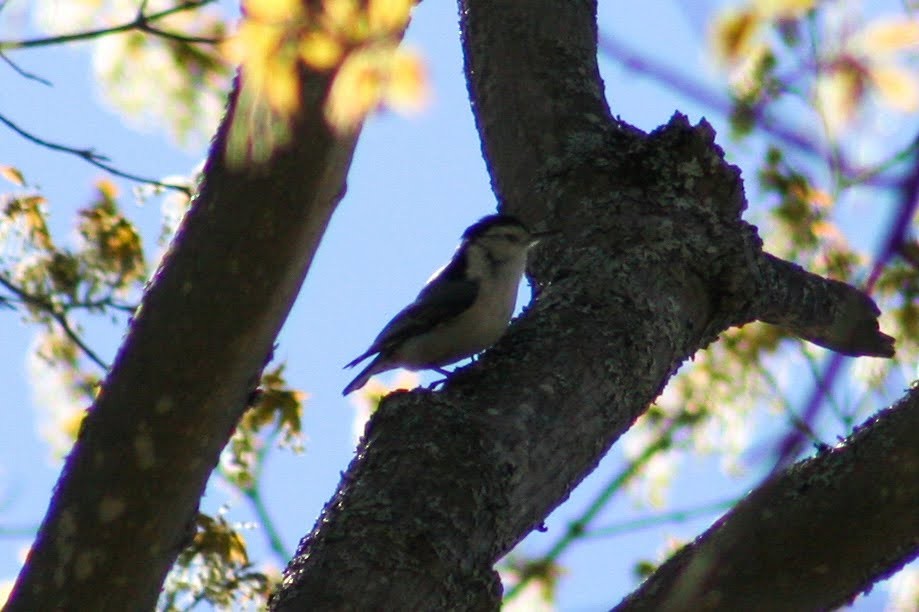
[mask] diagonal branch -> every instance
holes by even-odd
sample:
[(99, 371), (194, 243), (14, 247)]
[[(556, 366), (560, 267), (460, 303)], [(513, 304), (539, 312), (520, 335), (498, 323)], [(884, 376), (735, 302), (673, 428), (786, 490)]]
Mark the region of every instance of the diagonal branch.
[(189, 10), (193, 10), (214, 2), (214, 0), (188, 0), (171, 8), (149, 15), (143, 15), (143, 4), (135, 17), (132, 21), (115, 26), (70, 34), (15, 41), (0, 41), (0, 51), (5, 50), (22, 49), (89, 40), (109, 35), (122, 33), (134, 30), (139, 30), (185, 42), (216, 43), (220, 41), (207, 38), (188, 37), (181, 35), (165, 32), (151, 27), (148, 23), (157, 21), (174, 14)]
[(103, 371), (108, 371), (109, 365), (83, 340), (70, 323), (65, 312), (62, 312), (51, 303), (41, 298), (29, 294), (0, 275), (0, 284), (16, 295), (24, 302), (28, 303), (44, 312), (56, 322), (67, 337), (95, 364)]
[(52, 86), (52, 83), (46, 79), (23, 69), (14, 62), (4, 53), (0, 50), (0, 58), (12, 68), (17, 73), (24, 78), (35, 81), (47, 86)]
[(616, 611), (717, 609), (724, 610), (794, 610), (837, 609), (871, 587), (878, 576), (888, 577), (919, 554), (919, 522), (915, 519), (919, 502), (919, 452), (915, 432), (919, 430), (919, 387), (914, 386), (899, 403), (873, 416), (842, 444), (800, 463), (760, 486), (698, 539), (675, 554), (619, 606)]
[(185, 186), (167, 183), (121, 171), (106, 163), (108, 158), (90, 149), (80, 149), (58, 144), (45, 140), (30, 133), (20, 127), (4, 116), (0, 114), (0, 122), (24, 138), (36, 144), (52, 150), (71, 154), (81, 158), (93, 165), (106, 171), (115, 176), (142, 183), (166, 189), (176, 190), (191, 196), (191, 189)]

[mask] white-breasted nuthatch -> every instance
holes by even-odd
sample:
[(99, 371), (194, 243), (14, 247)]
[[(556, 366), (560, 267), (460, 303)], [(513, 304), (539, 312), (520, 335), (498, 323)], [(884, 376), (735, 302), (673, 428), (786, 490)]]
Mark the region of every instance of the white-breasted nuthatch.
[(545, 234), (532, 234), (516, 217), (500, 214), (483, 217), (463, 233), (462, 239), (451, 260), (432, 275), (414, 301), (398, 313), (382, 330), (368, 349), (345, 367), (352, 367), (374, 354), (378, 354), (344, 389), (343, 396), (362, 387), (372, 375), (400, 367), (412, 370), (436, 369), (478, 353), (494, 344), (506, 329), (515, 307), (519, 284), (526, 265), (528, 250)]

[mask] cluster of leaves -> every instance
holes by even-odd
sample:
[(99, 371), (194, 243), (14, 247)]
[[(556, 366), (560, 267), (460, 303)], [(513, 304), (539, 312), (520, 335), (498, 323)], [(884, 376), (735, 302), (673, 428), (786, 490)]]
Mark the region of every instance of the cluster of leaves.
[(2, 174), (21, 189), (0, 196), (0, 241), (5, 246), (0, 258), (0, 302), (21, 311), (28, 322), (36, 323), (40, 331), (36, 349), (37, 356), (55, 371), (64, 384), (65, 394), (77, 405), (87, 405), (93, 398), (105, 363), (82, 339), (80, 326), (74, 315), (104, 315), (123, 320), (134, 309), (133, 300), (137, 299), (147, 274), (147, 266), (139, 232), (121, 212), (117, 202), (117, 190), (111, 182), (104, 180), (97, 182), (95, 199), (78, 211), (77, 230), (78, 238), (76, 246), (61, 246), (53, 238), (49, 228), (46, 200), (36, 189), (30, 188), (19, 170), (7, 167)]
[(201, 602), (206, 602), (218, 610), (263, 609), (272, 590), (280, 577), (277, 573), (271, 575), (253, 568), (248, 556), (244, 539), (240, 532), (240, 526), (230, 525), (222, 514), (215, 517), (199, 514), (194, 527), (195, 532), (191, 544), (182, 551), (167, 579), (157, 609), (166, 612), (174, 612), (191, 609)]
[[(754, 120), (751, 124), (734, 123), (742, 134), (769, 110), (779, 108), (785, 95), (806, 95), (817, 101), (827, 82), (854, 78), (845, 71), (858, 72), (861, 86), (848, 89), (846, 112), (821, 103), (807, 105), (822, 118), (824, 143), (815, 146), (832, 152), (816, 162), (792, 158), (775, 145), (769, 148), (758, 171), (759, 195), (769, 207), (765, 238), (768, 251), (799, 263), (812, 271), (857, 285), (869, 278), (878, 262), (849, 243), (837, 220), (852, 203), (857, 186), (891, 192), (911, 172), (917, 151), (913, 144), (866, 169), (846, 175), (842, 171), (850, 165), (842, 157), (842, 129), (868, 102), (867, 93), (873, 88), (887, 103), (911, 106), (919, 101), (909, 93), (916, 83), (916, 76), (884, 62), (914, 62), (919, 44), (919, 23), (909, 17), (881, 17), (845, 31), (834, 30), (828, 11), (839, 9), (814, 0), (753, 0), (720, 15), (713, 31), (713, 45), (717, 54), (733, 72), (736, 101), (734, 116)], [(783, 384), (790, 372), (802, 366), (818, 379), (821, 350), (792, 339), (775, 327), (757, 324), (729, 331), (671, 383), (660, 404), (670, 415), (685, 411), (703, 416), (690, 424), (695, 448), (722, 451), (730, 466), (749, 443), (750, 420), (758, 407), (784, 413), (789, 422), (811, 434), (810, 425), (799, 420), (784, 397)], [(885, 314), (881, 327), (897, 338), (898, 359), (893, 361), (862, 359), (885, 372), (884, 376), (875, 375), (866, 390), (878, 389), (899, 364), (914, 362), (917, 356), (913, 301), (907, 294), (919, 275), (915, 260), (898, 259), (880, 269), (880, 281), (871, 288)], [(856, 399), (848, 408), (838, 408), (842, 427), (849, 427), (863, 401)], [(648, 417), (629, 436), (642, 437), (641, 429), (651, 425)], [(902, 88), (883, 87), (895, 79), (905, 83)], [(905, 241), (906, 227), (894, 228)], [(894, 88), (902, 95), (897, 101), (890, 97)], [(823, 432), (829, 438), (845, 432)], [(846, 121), (827, 118), (835, 113)]]
[(331, 80), (323, 105), (328, 125), (337, 132), (353, 133), (369, 113), (381, 105), (404, 110), (416, 109), (424, 102), (426, 89), (423, 63), (418, 55), (400, 46), (401, 37), (408, 23), (414, 0), (329, 0), (307, 3), (296, 0), (248, 0), (244, 6), (244, 18), (237, 34), (227, 45), (228, 53), (242, 65), (242, 86), (227, 148), (229, 161), (264, 161), (276, 147), (286, 142), (289, 134), (287, 127), (300, 104), (302, 86), (300, 76), (301, 65), (321, 74), (328, 74)]
[[(132, 0), (108, 0), (102, 3), (91, 0), (75, 0), (63, 6), (56, 2), (38, 1), (30, 7), (37, 25), (51, 36), (47, 39), (0, 42), (0, 50), (21, 49), (73, 41), (91, 41), (93, 62), (98, 84), (106, 100), (127, 117), (147, 126), (151, 120), (167, 127), (180, 143), (199, 144), (211, 136), (222, 112), (233, 66), (225, 56), (219, 43), (226, 39), (228, 28), (226, 19), (216, 7), (215, 0), (146, 0), (140, 3)], [(100, 11), (106, 15), (105, 21), (115, 25), (99, 30), (93, 29), (100, 21)]]
[[(800, 96), (816, 110), (830, 137), (838, 138), (866, 106), (869, 95), (874, 94), (886, 107), (910, 113), (919, 107), (919, 78), (909, 64), (915, 64), (914, 50), (919, 40), (919, 23), (908, 15), (872, 20), (853, 28), (851, 23), (840, 25), (832, 16), (834, 8), (818, 0), (754, 0), (722, 14), (714, 25), (713, 46), (717, 57), (732, 69), (734, 91), (737, 102), (734, 114), (734, 128), (745, 134), (754, 127), (757, 115), (764, 105), (775, 102), (786, 94)], [(851, 4), (845, 9), (853, 11)]]
[[(81, 327), (75, 320), (77, 314), (84, 318), (108, 317), (117, 325), (125, 325), (150, 270), (139, 232), (120, 210), (117, 188), (107, 180), (97, 181), (94, 198), (76, 214), (77, 245), (73, 247), (58, 246), (49, 227), (47, 202), (14, 167), (2, 167), (0, 174), (21, 190), (4, 194), (0, 200), (0, 241), (5, 247), (0, 257), (0, 304), (19, 311), (41, 330), (34, 348), (36, 357), (56, 380), (56, 392), (50, 400), (57, 422), (49, 433), (59, 457), (65, 454), (78, 434), (85, 407), (92, 403), (107, 365), (83, 339)], [(163, 609), (177, 610), (203, 600), (228, 609), (243, 601), (263, 602), (273, 582), (250, 564), (243, 537), (222, 518), (200, 515), (193, 544), (180, 557), (164, 590)], [(305, 395), (287, 386), (283, 363), (265, 372), (251, 404), (227, 446), (218, 474), (250, 500), (279, 557), (287, 554), (274, 531), (257, 489), (264, 460), (274, 441), (298, 451), (302, 446), (301, 420)], [(50, 383), (48, 377), (42, 377), (42, 387)]]
[(302, 452), (302, 436), (301, 421), (306, 393), (289, 388), (284, 377), (284, 364), (279, 364), (273, 369), (263, 373), (259, 387), (254, 396), (254, 402), (241, 419), (222, 457), (220, 473), (225, 479), (241, 491), (249, 494), (257, 487), (260, 473), (267, 450), (271, 447), (271, 443), (277, 440), (281, 447), (290, 448), (297, 452)]

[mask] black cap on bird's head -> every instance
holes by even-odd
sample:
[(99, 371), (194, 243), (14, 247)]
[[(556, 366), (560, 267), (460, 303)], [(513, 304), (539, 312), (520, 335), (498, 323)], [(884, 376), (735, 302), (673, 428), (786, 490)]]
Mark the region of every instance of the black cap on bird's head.
[(508, 227), (517, 227), (526, 230), (526, 226), (517, 218), (511, 215), (501, 214), (492, 214), (484, 217), (466, 229), (461, 237), (464, 242), (476, 239), (490, 229), (503, 226)]

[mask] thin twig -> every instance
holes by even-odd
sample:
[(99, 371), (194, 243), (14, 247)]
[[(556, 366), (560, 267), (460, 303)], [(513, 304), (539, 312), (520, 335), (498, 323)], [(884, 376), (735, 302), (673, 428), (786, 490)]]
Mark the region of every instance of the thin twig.
[(89, 359), (104, 371), (108, 371), (109, 367), (107, 363), (98, 356), (82, 339), (72, 327), (65, 314), (60, 312), (48, 301), (26, 292), (0, 275), (0, 284), (15, 294), (24, 301), (37, 307), (50, 316), (60, 327), (65, 334), (85, 355)]
[(584, 538), (600, 538), (616, 536), (625, 533), (629, 533), (665, 524), (684, 522), (702, 516), (729, 509), (737, 503), (738, 498), (731, 498), (691, 508), (655, 514), (641, 518), (621, 522), (603, 527), (594, 528), (584, 534)]
[[(637, 475), (640, 470), (652, 457), (672, 444), (673, 435), (679, 423), (679, 419), (672, 419), (663, 428), (657, 438), (644, 449), (642, 453), (611, 479), (603, 489), (594, 499), (580, 517), (569, 523), (565, 531), (548, 552), (532, 564), (548, 566), (555, 561), (577, 540), (583, 537), (591, 522), (607, 504), (612, 496)], [(534, 576), (525, 573), (517, 583), (510, 587), (504, 597), (505, 603), (517, 596)]]
[[(652, 58), (645, 56), (630, 48), (614, 36), (607, 32), (600, 32), (598, 41), (600, 51), (623, 67), (647, 77), (671, 89), (700, 104), (710, 108), (723, 115), (728, 116), (733, 112), (733, 104), (727, 96), (708, 87), (686, 76), (685, 71), (680, 71)], [(758, 129), (774, 137), (785, 144), (803, 153), (823, 159), (826, 155), (821, 145), (805, 135), (776, 121), (760, 108), (754, 108), (755, 125)], [(835, 163), (844, 177), (869, 177), (861, 184), (878, 187), (887, 188), (896, 182), (884, 174), (861, 168), (854, 168), (845, 159), (841, 158)]]
[(267, 454), (279, 434), (280, 429), (275, 429), (265, 437), (260, 448), (256, 450), (251, 472), (251, 485), (247, 486), (242, 485), (228, 475), (222, 465), (218, 464), (217, 472), (228, 485), (238, 490), (248, 501), (264, 535), (270, 549), (281, 562), (287, 562), (293, 554), (286, 547), (280, 534), (265, 504), (259, 488), (259, 483)]
[[(872, 292), (879, 278), (893, 257), (899, 253), (911, 227), (911, 222), (919, 205), (919, 135), (916, 136), (914, 149), (915, 153), (912, 172), (900, 183), (901, 197), (896, 216), (892, 222), (887, 236), (874, 262), (863, 289), (868, 295)], [(844, 357), (838, 353), (834, 353), (820, 376), (801, 416), (805, 423), (812, 423), (841, 370)], [(775, 464), (770, 474), (774, 475), (789, 464), (794, 457), (799, 452), (804, 441), (804, 436), (798, 431), (792, 431), (781, 440), (777, 448)]]
[[(66, 43), (87, 40), (113, 34), (122, 33), (133, 30), (142, 30), (163, 36), (163, 32), (150, 29), (147, 24), (177, 13), (198, 8), (214, 1), (215, 0), (189, 0), (173, 7), (150, 15), (143, 15), (142, 10), (144, 5), (132, 21), (108, 28), (87, 31), (71, 34), (16, 41), (0, 41), (0, 50), (9, 49), (20, 49)], [(189, 40), (189, 42), (204, 42), (211, 43), (220, 42), (212, 39)], [(169, 38), (177, 37), (181, 35), (173, 35)]]
[(176, 190), (191, 196), (191, 189), (185, 186), (167, 183), (121, 171), (104, 162), (109, 159), (105, 156), (97, 153), (91, 149), (80, 149), (58, 144), (45, 140), (30, 133), (21, 128), (0, 113), (0, 122), (24, 138), (34, 143), (52, 150), (68, 153), (81, 158), (89, 163), (106, 171), (113, 175), (130, 180), (167, 189)]
[(271, 517), (265, 504), (258, 487), (254, 486), (243, 491), (243, 493), (249, 501), (256, 516), (265, 535), (270, 548), (277, 557), (285, 562), (289, 560), (292, 556), (291, 551), (287, 550), (284, 544), (280, 534), (275, 525), (275, 521)]
[(25, 78), (35, 81), (50, 87), (53, 86), (51, 82), (31, 72), (27, 72), (15, 63), (6, 55), (0, 50), (0, 58), (5, 62), (16, 72)]

